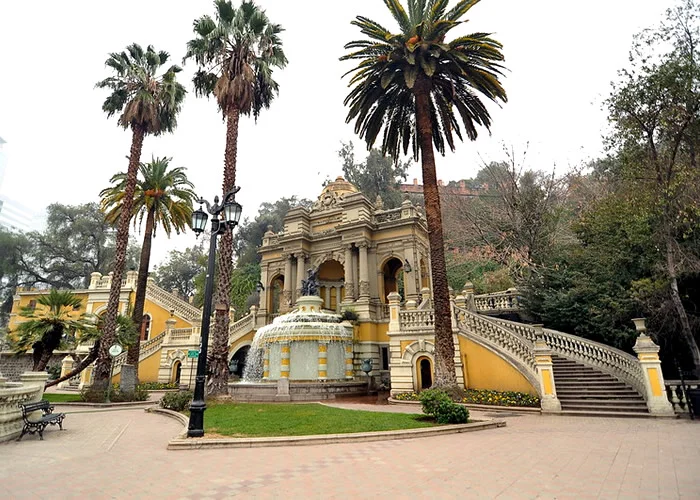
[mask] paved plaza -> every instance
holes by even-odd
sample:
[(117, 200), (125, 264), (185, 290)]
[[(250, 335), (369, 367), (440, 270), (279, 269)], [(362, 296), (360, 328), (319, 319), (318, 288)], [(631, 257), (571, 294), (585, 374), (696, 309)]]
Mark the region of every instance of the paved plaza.
[[(700, 498), (700, 423), (683, 420), (625, 419), (545, 416), (509, 413), (503, 414), (508, 427), (485, 431), (409, 440), (296, 447), (166, 451), (167, 441), (183, 429), (179, 423), (171, 418), (137, 409), (107, 411), (64, 406), (56, 411), (66, 411), (65, 430), (47, 429), (44, 441), (29, 435), (20, 442), (0, 443), (0, 498), (225, 498), (229, 497), (298, 499), (327, 498), (571, 498)], [(473, 412), (473, 418), (493, 416), (497, 414)]]

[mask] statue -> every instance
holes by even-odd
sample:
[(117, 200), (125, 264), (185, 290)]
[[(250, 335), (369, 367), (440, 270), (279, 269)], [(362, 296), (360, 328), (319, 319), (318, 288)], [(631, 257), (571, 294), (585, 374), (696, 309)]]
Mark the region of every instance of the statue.
[(314, 296), (318, 295), (318, 290), (319, 286), (318, 279), (318, 268), (316, 269), (308, 269), (308, 278), (302, 281), (302, 296)]

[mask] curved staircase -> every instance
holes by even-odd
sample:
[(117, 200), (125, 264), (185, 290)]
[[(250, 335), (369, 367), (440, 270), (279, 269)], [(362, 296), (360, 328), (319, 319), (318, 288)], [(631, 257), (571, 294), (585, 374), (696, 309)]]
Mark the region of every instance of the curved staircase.
[(646, 401), (635, 389), (609, 374), (596, 369), (591, 366), (557, 355), (552, 355), (553, 373), (557, 394), (563, 413), (593, 415), (630, 416), (640, 416), (649, 415)]

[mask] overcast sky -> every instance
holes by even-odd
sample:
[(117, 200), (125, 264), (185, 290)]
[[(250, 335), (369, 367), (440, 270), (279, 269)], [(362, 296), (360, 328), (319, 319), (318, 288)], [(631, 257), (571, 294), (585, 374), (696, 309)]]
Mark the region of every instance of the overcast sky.
[[(108, 120), (100, 108), (107, 91), (95, 89), (94, 83), (110, 74), (104, 64), (107, 55), (134, 42), (170, 52), (173, 63), (181, 63), (186, 41), (192, 38), (192, 20), (206, 13), (213, 14), (213, 3), (208, 0), (29, 1), (7, 0), (0, 2), (0, 134), (7, 142), (8, 169), (0, 192), (28, 206), (43, 207), (53, 202), (73, 204), (95, 201), (114, 173), (126, 170), (131, 134), (117, 127), (115, 118)], [(503, 45), (508, 71), (503, 81), (510, 101), (501, 108), (492, 106), (493, 124), (491, 134), (482, 129), (478, 141), (458, 144), (456, 153), (437, 158), (438, 177), (446, 181), (474, 176), (482, 161), (501, 160), (503, 143), (521, 152), (529, 141), (528, 167), (564, 170), (602, 154), (606, 117), (601, 105), (618, 70), (627, 63), (633, 34), (657, 24), (672, 0), (565, 0), (483, 0), (470, 11), (467, 24), (452, 31), (453, 36), (478, 31), (492, 32)], [(272, 20), (285, 28), (282, 38), (290, 65), (274, 75), (280, 85), (280, 95), (255, 124), (252, 118), (242, 119), (239, 138), (237, 183), (242, 187), (238, 197), (246, 216), (254, 217), (259, 203), (293, 195), (315, 199), (324, 179), (342, 173), (337, 154), (341, 141), (354, 140), (361, 156), (362, 145), (345, 122), (347, 82), (339, 77), (353, 65), (339, 62), (344, 43), (360, 37), (358, 29), (349, 23), (357, 15), (369, 16), (391, 30), (396, 28), (382, 0), (258, 0)], [(155, 156), (171, 156), (175, 166), (184, 166), (198, 193), (210, 199), (219, 193), (222, 175), (225, 129), (214, 102), (194, 97), (190, 79), (195, 67), (190, 61), (179, 76), (189, 91), (174, 135), (145, 139), (142, 161)], [(191, 233), (168, 241), (161, 233), (154, 243), (152, 262), (158, 263), (171, 248), (183, 248), (195, 241)], [(409, 182), (421, 172), (416, 164), (409, 172)]]

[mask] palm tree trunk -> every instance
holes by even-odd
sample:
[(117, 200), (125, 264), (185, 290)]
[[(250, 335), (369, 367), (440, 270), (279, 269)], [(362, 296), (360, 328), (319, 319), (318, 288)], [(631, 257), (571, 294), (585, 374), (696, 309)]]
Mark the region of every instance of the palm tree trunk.
[(118, 311), (122, 278), (124, 271), (129, 235), (129, 227), (132, 214), (133, 200), (137, 178), (137, 174), (145, 133), (143, 128), (132, 126), (133, 133), (123, 201), (117, 232), (115, 246), (115, 258), (111, 285), (97, 362), (94, 373), (93, 387), (98, 390), (107, 386), (110, 373), (111, 361), (108, 349), (115, 342)]
[[(220, 238), (218, 257), (218, 276), (214, 300), (215, 315), (209, 368), (211, 375), (208, 391), (212, 395), (222, 395), (227, 393), (229, 374), (228, 370), (229, 328), (230, 319), (229, 315), (232, 267), (233, 267), (233, 248), (231, 231), (225, 231)], [(235, 107), (229, 113), (227, 117), (227, 130), (223, 187), (223, 195), (235, 187), (236, 170), (238, 128), (240, 111)]]
[(435, 168), (430, 111), (428, 82), (417, 82), (415, 88), (417, 130), (421, 154), (424, 201), (427, 221), (431, 263), (431, 271), (435, 317), (435, 379), (432, 387), (448, 388), (457, 386), (454, 361), (455, 354), (450, 312), (449, 293), (446, 270), (440, 201)]
[(46, 383), (45, 388), (47, 388), (56, 385), (61, 382), (67, 380), (80, 373), (96, 359), (97, 357), (100, 343), (98, 339), (86, 357), (71, 371), (65, 375), (60, 377), (57, 379)]
[(42, 354), (38, 363), (33, 371), (45, 371), (49, 361), (54, 351), (45, 347), (43, 348)]
[(142, 325), (150, 258), (153, 230), (155, 215), (155, 208), (151, 207), (148, 212), (142, 248), (140, 256), (140, 260), (137, 279), (137, 285), (132, 319), (139, 333), (134, 344), (128, 349), (127, 358), (127, 363), (136, 367), (136, 376), (138, 385), (138, 366), (140, 350), (140, 333)]
[(666, 269), (670, 282), (671, 300), (681, 323), (681, 334), (689, 348), (694, 366), (693, 372), (696, 377), (700, 374), (700, 351), (689, 323), (688, 317), (682, 302), (679, 291), (677, 280), (675, 257), (671, 237), (670, 230), (666, 229)]

